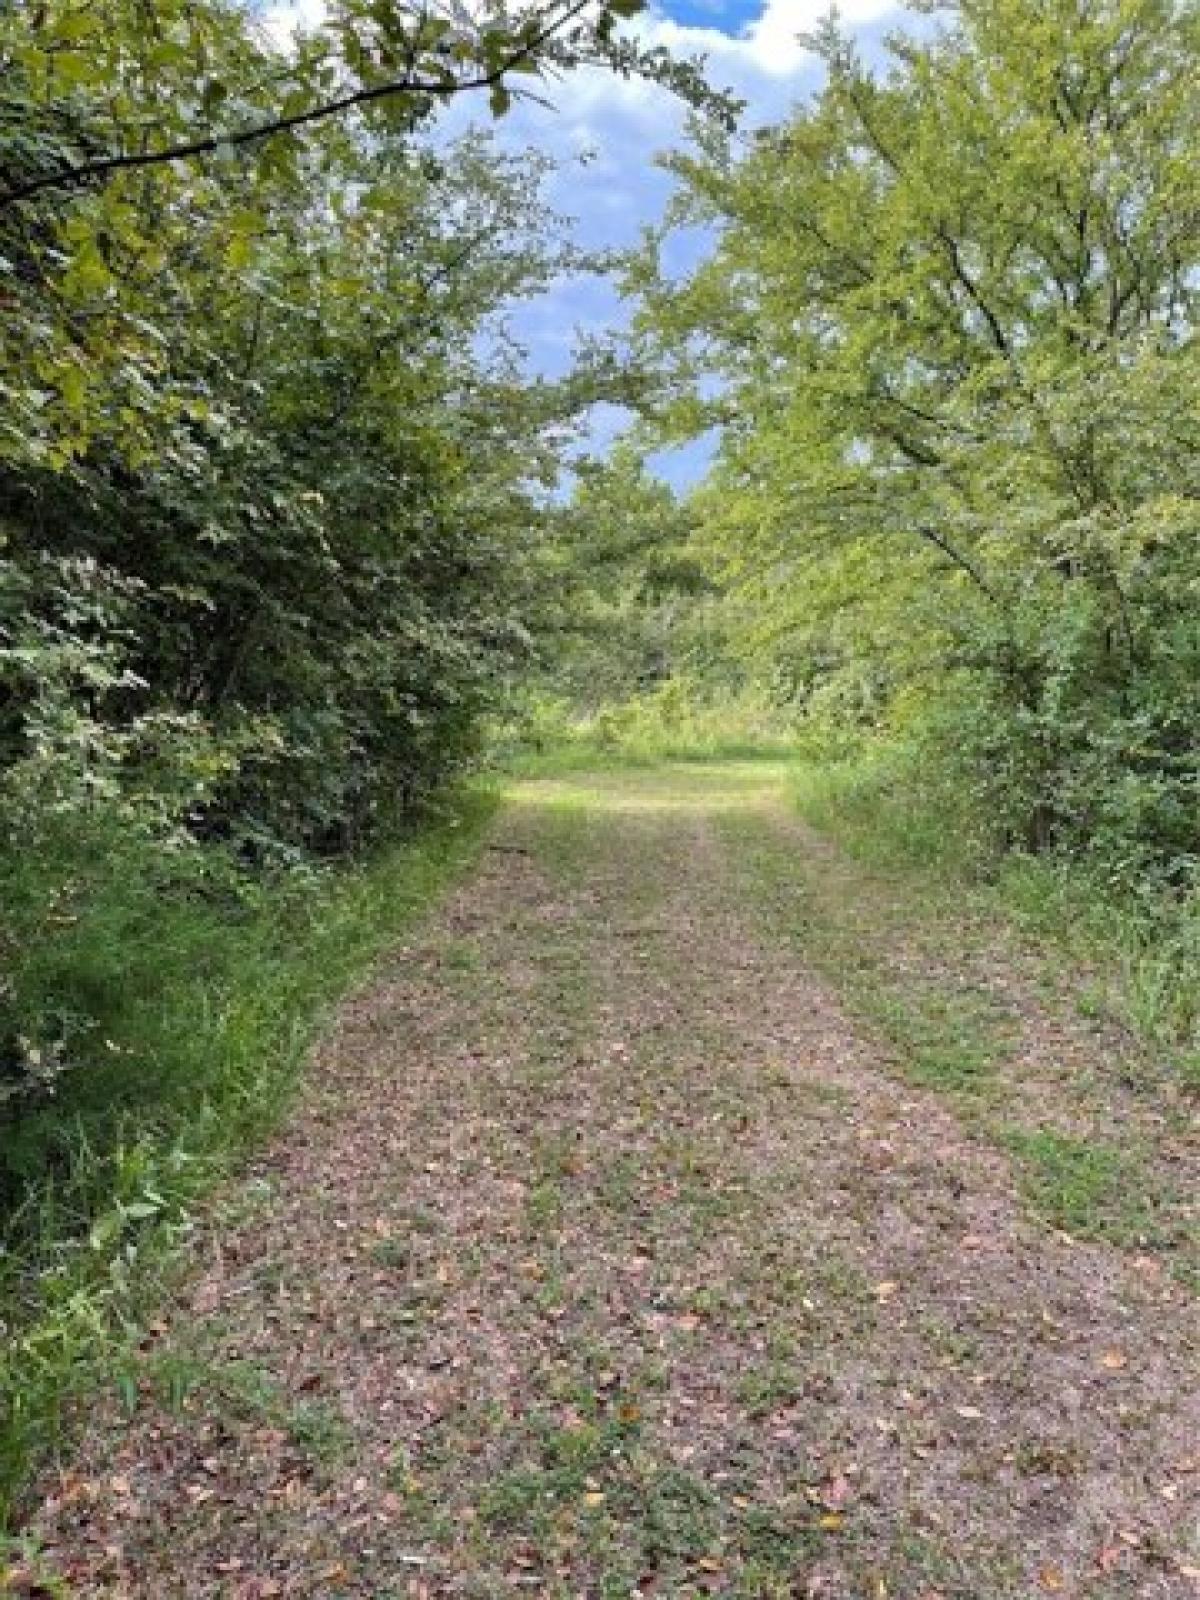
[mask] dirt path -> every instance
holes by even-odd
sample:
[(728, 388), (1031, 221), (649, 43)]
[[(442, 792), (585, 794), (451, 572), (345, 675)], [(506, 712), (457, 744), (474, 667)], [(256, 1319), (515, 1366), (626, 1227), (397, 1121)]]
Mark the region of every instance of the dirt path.
[[(769, 767), (712, 767), (523, 784), (506, 811), (479, 873), (341, 1016), (299, 1115), (201, 1239), (195, 1272), (142, 1351), (134, 1410), (104, 1407), (70, 1468), (50, 1484), (33, 1529), (74, 1596), (223, 1597), (780, 1596), (897, 1600), (1176, 1596), (1200, 1593), (1200, 1324), (1162, 1251), (1082, 1242), (1038, 1218), (1012, 1159), (954, 1097), (908, 1082), (779, 926), (779, 902), (803, 889), (803, 839), (787, 815)], [(1174, 1128), (1164, 1158), (1178, 1193), (1182, 1158)]]

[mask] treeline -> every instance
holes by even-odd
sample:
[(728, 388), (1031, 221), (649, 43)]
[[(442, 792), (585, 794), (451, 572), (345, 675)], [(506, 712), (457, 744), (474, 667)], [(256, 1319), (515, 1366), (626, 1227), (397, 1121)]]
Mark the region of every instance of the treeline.
[[(716, 229), (717, 248), (683, 281), (660, 271), (657, 237), (631, 276), (645, 355), (675, 374), (657, 409), (655, 438), (686, 439), (713, 424), (724, 430), (716, 467), (688, 502), (689, 550), (725, 597), (722, 650), (699, 674), (702, 690), (754, 676), (810, 752), (844, 757), (873, 750), (875, 783), (919, 791), (943, 830), (971, 833), (981, 852), (1061, 852), (1139, 895), (1192, 889), (1200, 856), (1200, 471), (1200, 14), (1171, 0), (956, 0), (892, 40), (887, 66), (873, 69), (835, 26), (817, 36), (825, 87), (783, 124), (743, 139), (708, 131), (668, 161), (681, 189), (666, 225)], [(694, 670), (694, 618), (714, 611), (710, 594), (675, 633), (678, 672)]]

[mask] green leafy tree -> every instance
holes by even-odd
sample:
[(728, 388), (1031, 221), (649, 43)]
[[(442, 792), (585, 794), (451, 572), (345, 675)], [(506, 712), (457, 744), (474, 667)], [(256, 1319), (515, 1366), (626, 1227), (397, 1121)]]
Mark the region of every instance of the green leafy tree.
[(641, 8), (631, 0), (473, 5), (337, 0), (312, 31), (272, 37), (246, 7), (220, 0), (29, 1), (0, 13), (0, 797), (3, 988), (0, 1069), (95, 1055), (97, 1005), (71, 961), (45, 963), (66, 925), (97, 928), (123, 891), (107, 865), (118, 837), (124, 864), (169, 893), (193, 894), (207, 873), (226, 895), (239, 870), (357, 849), (381, 834), (475, 756), (482, 716), (529, 651), (545, 500), (585, 408), (613, 379), (598, 364), (557, 384), (529, 380), (506, 325), (507, 308), (580, 263), (541, 197), (545, 162), (500, 154), (483, 132), (453, 144), (426, 134), (439, 109), (467, 94), (500, 117), (520, 95), (582, 64), (645, 75), (707, 103), (696, 71), (636, 46), (617, 24)]
[[(866, 687), (869, 713), (939, 727), (943, 756), (1000, 830), (1038, 849), (1056, 839), (1104, 847), (1112, 858), (1179, 869), (1196, 850), (1196, 631), (1189, 598), (1197, 575), (1196, 295), (1200, 231), (1200, 24), (1194, 7), (1165, 0), (958, 0), (918, 35), (894, 38), (888, 71), (873, 74), (835, 26), (816, 36), (827, 84), (810, 106), (741, 147), (712, 131), (668, 162), (683, 186), (674, 220), (718, 227), (719, 247), (684, 284), (658, 277), (651, 252), (634, 275), (647, 340), (676, 361), (678, 400), (664, 412), (678, 432), (716, 416), (727, 422), (722, 459), (704, 500), (714, 559), (806, 650), (814, 667)], [(696, 375), (716, 371), (723, 381), (707, 412), (696, 398)]]

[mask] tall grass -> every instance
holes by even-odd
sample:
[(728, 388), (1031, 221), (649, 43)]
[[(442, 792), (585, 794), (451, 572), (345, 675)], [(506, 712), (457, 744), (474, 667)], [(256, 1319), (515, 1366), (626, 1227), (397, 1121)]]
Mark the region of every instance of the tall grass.
[(794, 751), (794, 735), (780, 709), (752, 696), (705, 701), (685, 679), (673, 679), (654, 690), (587, 714), (576, 713), (566, 701), (544, 698), (531, 704), (519, 723), (499, 733), (495, 755), (507, 770), (522, 774), (550, 775), (587, 768), (649, 766), (659, 762), (788, 758)]
[(30, 1473), (57, 1439), (77, 1399), (117, 1366), (143, 1307), (153, 1302), (198, 1197), (277, 1122), (298, 1080), (306, 1051), (327, 1010), (474, 856), (495, 797), (477, 789), (377, 856), (352, 868), (319, 873), (292, 871), (258, 882), (239, 881), (222, 862), (200, 856), (175, 864), (112, 831), (72, 843), (73, 860), (2, 862), (10, 927), (24, 927), (10, 949), (7, 1002), (23, 1018), (40, 1018), (64, 1068), (48, 1094), (11, 1100), (0, 1111), (0, 1198), (4, 1210), (0, 1281), (0, 1526), (11, 1521)]
[(1136, 1034), (1169, 1048), (1184, 1082), (1200, 1090), (1200, 903), (1195, 892), (1148, 884), (1137, 893), (1108, 870), (1105, 861), (1052, 852), (1036, 856), (1012, 849), (990, 818), (980, 816), (967, 797), (942, 784), (937, 773), (917, 769), (908, 753), (884, 748), (834, 763), (801, 762), (793, 770), (791, 798), (804, 818), (874, 867), (942, 882), (947, 892), (964, 889), (983, 898), (1007, 919), (1068, 954), (1073, 953), (1112, 974), (1110, 1006)]

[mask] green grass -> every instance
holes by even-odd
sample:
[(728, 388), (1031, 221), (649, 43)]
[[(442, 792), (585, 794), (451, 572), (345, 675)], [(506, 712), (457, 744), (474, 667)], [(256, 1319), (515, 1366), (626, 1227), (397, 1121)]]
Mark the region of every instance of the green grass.
[(777, 763), (789, 759), (792, 753), (785, 741), (752, 741), (731, 736), (696, 742), (684, 737), (658, 739), (629, 744), (611, 744), (581, 736), (566, 743), (539, 748), (523, 748), (504, 757), (503, 770), (518, 778), (550, 778), (594, 774), (649, 771), (671, 765), (702, 765), (726, 763)]
[(878, 971), (859, 990), (865, 1011), (877, 1022), (882, 1024), (890, 1040), (901, 1050), (908, 1077), (925, 1087), (964, 1094), (986, 1091), (990, 1077), (1006, 1042), (1005, 1022), (982, 996), (940, 993), (928, 988), (916, 992), (890, 986)]
[(762, 1420), (788, 1407), (802, 1402), (805, 1392), (805, 1374), (795, 1363), (781, 1358), (746, 1373), (738, 1385), (737, 1398), (753, 1418)]
[(502, 1429), (492, 1445), (509, 1459), (495, 1466), (477, 1508), (488, 1555), (494, 1558), (497, 1548), (536, 1552), (538, 1563), (552, 1564), (554, 1552), (569, 1552), (592, 1570), (599, 1595), (627, 1595), (651, 1571), (670, 1593), (705, 1593), (719, 1580), (722, 1593), (747, 1597), (788, 1594), (798, 1561), (819, 1549), (829, 1535), (821, 1533), (819, 1513), (800, 1497), (784, 1505), (762, 1497), (758, 1484), (730, 1479), (725, 1492), (663, 1456), (638, 1423), (599, 1418), (564, 1429), (534, 1417), (521, 1436)]
[(792, 802), (803, 817), (861, 862), (914, 886), (918, 897), (950, 892), (1026, 935), (1061, 964), (1084, 963), (1099, 975), (1081, 1002), (1081, 1010), (1114, 1017), (1139, 1037), (1170, 1050), (1169, 1068), (1182, 1088), (1200, 1093), (1200, 906), (1194, 898), (1151, 889), (1139, 895), (1118, 887), (1099, 864), (1052, 853), (1037, 857), (1005, 849), (993, 830), (957, 796), (930, 792), (909, 768), (884, 753), (833, 763), (798, 763), (789, 784)]
[(287, 1437), (306, 1457), (312, 1466), (329, 1475), (351, 1455), (353, 1445), (353, 1433), (347, 1421), (335, 1407), (326, 1402), (312, 1401), (300, 1403), (284, 1415)]
[(855, 856), (883, 866), (899, 865), (942, 876), (972, 876), (987, 855), (988, 842), (967, 811), (951, 798), (949, 803), (931, 804), (930, 794), (920, 792), (884, 759), (867, 755), (854, 759), (825, 762), (800, 760), (791, 767), (789, 795), (798, 812), (817, 829), (833, 836)]
[[(70, 1426), (81, 1397), (120, 1372), (143, 1312), (160, 1298), (187, 1233), (189, 1208), (279, 1121), (300, 1077), (307, 1049), (329, 1008), (366, 974), (372, 963), (475, 857), (497, 797), (477, 789), (402, 840), (352, 869), (281, 877), (273, 884), (237, 887), (225, 872), (206, 877), (202, 861), (177, 872), (113, 838), (104, 859), (78, 861), (62, 880), (71, 911), (21, 947), (9, 997), (28, 1014), (68, 1018), (73, 1065), (58, 1078), (53, 1097), (8, 1102), (0, 1158), (0, 1328), (0, 1528), (13, 1516), (30, 1473)], [(34, 906), (32, 879), (15, 885)]]
[(720, 821), (748, 875), (749, 886), (775, 928), (832, 979), (850, 1010), (877, 1029), (892, 1047), (894, 1065), (912, 1081), (978, 1105), (991, 1098), (993, 1071), (1011, 1046), (1012, 1022), (988, 995), (909, 960), (917, 933), (925, 944), (939, 930), (926, 886), (896, 895), (852, 872), (847, 878), (841, 865), (827, 878), (819, 859), (798, 851), (797, 842), (777, 833), (760, 817), (731, 814)]
[(1087, 1239), (1101, 1240), (1127, 1247), (1156, 1244), (1161, 1228), (1156, 1205), (1156, 1184), (1140, 1163), (1130, 1152), (1093, 1140), (1085, 1140), (1044, 1129), (1010, 1131), (1006, 1141), (1018, 1160), (1023, 1188), (1030, 1204), (1043, 1218), (1068, 1233)]
[(791, 758), (795, 749), (795, 733), (785, 712), (752, 695), (712, 701), (682, 680), (676, 678), (624, 701), (585, 713), (554, 697), (534, 697), (519, 722), (495, 730), (495, 757), (501, 766), (519, 776), (550, 776), (658, 766), (670, 762), (717, 762)]
[[(937, 858), (930, 840), (869, 829), (869, 806), (839, 814), (831, 799), (837, 789), (814, 779), (798, 796), (807, 818), (851, 846), (844, 852), (804, 843), (773, 826), (768, 815), (730, 812), (717, 820), (770, 924), (833, 982), (848, 1010), (886, 1044), (892, 1071), (947, 1098), (967, 1127), (1008, 1153), (1027, 1209), (1043, 1221), (1077, 1237), (1163, 1252), (1179, 1278), (1191, 1279), (1195, 1240), (1186, 1218), (1186, 1198), (1169, 1159), (1159, 1159), (1156, 1131), (1174, 1126), (1167, 1089), (1180, 1087), (1180, 1064), (1159, 1065), (1165, 1052), (1130, 1047), (1117, 1051), (1099, 1036), (1089, 1048), (1086, 1033), (1074, 1042), (1076, 1065), (1056, 1072), (1054, 1062), (1080, 974), (1071, 962), (1083, 936), (1058, 921), (1065, 901), (1043, 900), (1037, 917), (1016, 915), (1002, 879), (987, 883), (965, 877), (956, 842)], [(1058, 1110), (1050, 1115), (1017, 1065), (1026, 1017), (1021, 1006), (1042, 1009), (1047, 1081)], [(1096, 964), (1076, 1016), (1110, 1010), (1108, 990), (1098, 990), (1095, 974), (1105, 972), (1095, 940), (1088, 945)], [(1144, 1121), (1114, 1123), (1112, 1106), (1130, 1093), (1146, 1113)], [(990, 980), (1012, 968), (1022, 999)], [(1039, 863), (1022, 868), (1026, 910), (1035, 902), (1030, 886)], [(909, 802), (879, 801), (894, 821)], [(1108, 1143), (1107, 1128), (1121, 1126), (1119, 1143)], [(1115, 983), (1115, 959), (1109, 947), (1109, 981)]]

